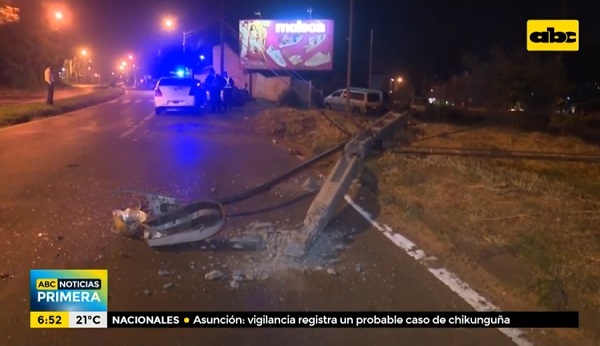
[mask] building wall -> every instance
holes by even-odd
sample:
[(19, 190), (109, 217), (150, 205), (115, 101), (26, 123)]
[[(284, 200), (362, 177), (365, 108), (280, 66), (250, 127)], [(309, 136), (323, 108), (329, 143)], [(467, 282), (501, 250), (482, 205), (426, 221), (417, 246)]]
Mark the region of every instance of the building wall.
[(288, 89), (291, 83), (291, 78), (288, 76), (276, 77), (266, 77), (259, 73), (252, 73), (251, 93), (253, 98), (259, 98), (264, 99), (270, 101), (278, 101), (280, 96), (284, 91)]
[[(224, 46), (224, 71), (228, 72), (229, 76), (233, 78), (235, 83), (238, 88), (243, 89), (247, 86), (253, 98), (261, 98), (270, 101), (278, 101), (279, 97), (291, 84), (291, 78), (286, 76), (281, 77), (277, 76), (271, 77), (267, 77), (262, 74), (257, 72), (249, 73), (242, 68), (239, 55), (227, 45)], [(221, 46), (217, 45), (213, 47), (213, 67), (217, 74), (221, 72)], [(204, 81), (207, 75), (207, 70), (202, 73), (195, 75), (195, 78)]]
[[(239, 89), (244, 89), (244, 86), (250, 82), (250, 78), (248, 73), (241, 67), (241, 63), (239, 55), (234, 52), (228, 45), (225, 45), (224, 50), (224, 71), (227, 71), (230, 77), (233, 78), (234, 82)], [(215, 69), (216, 73), (220, 73), (221, 69), (221, 45), (213, 46), (213, 68)]]

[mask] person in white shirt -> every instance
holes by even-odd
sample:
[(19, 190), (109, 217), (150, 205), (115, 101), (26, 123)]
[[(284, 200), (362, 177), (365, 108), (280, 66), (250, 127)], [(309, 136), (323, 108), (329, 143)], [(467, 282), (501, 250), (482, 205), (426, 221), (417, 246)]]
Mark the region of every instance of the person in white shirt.
[(46, 104), (49, 105), (53, 105), (54, 88), (55, 78), (54, 80), (53, 70), (51, 66), (48, 66), (44, 72), (44, 80), (47, 85), (47, 99)]
[(232, 110), (233, 88), (235, 85), (233, 78), (230, 77), (226, 71), (224, 71), (223, 74), (224, 83), (223, 92), (224, 109), (227, 110)]

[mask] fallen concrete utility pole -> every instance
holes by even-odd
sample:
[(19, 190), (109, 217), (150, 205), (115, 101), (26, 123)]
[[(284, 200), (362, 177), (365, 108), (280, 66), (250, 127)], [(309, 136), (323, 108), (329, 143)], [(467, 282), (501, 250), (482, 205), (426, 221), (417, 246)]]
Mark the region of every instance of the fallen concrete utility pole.
[[(141, 197), (138, 206), (121, 210), (113, 210), (113, 221), (118, 232), (128, 237), (145, 239), (149, 246), (158, 247), (203, 241), (211, 238), (224, 227), (226, 219), (224, 208), (225, 205), (241, 201), (268, 190), (272, 187), (316, 163), (343, 149), (349, 140), (345, 140), (333, 147), (275, 178), (255, 188), (233, 196), (226, 197), (218, 201), (202, 201), (184, 202), (171, 197), (140, 191), (128, 189), (116, 192), (117, 194), (128, 193)], [(231, 247), (235, 249), (244, 248), (259, 248), (261, 242), (256, 239), (231, 238), (219, 243), (219, 246)]]
[[(388, 113), (359, 135), (349, 141), (345, 141), (267, 183), (238, 195), (225, 198), (219, 201), (195, 201), (187, 203), (167, 196), (132, 190), (125, 190), (118, 193), (128, 192), (142, 197), (145, 202), (133, 208), (113, 211), (113, 219), (117, 230), (128, 237), (145, 239), (149, 246), (158, 247), (203, 241), (211, 238), (224, 227), (226, 216), (224, 205), (244, 200), (264, 191), (343, 148), (345, 153), (333, 170), (308, 211), (304, 226), (293, 241), (298, 249), (291, 254), (302, 255), (305, 249), (311, 245), (316, 235), (325, 228), (358, 171), (360, 160), (366, 157), (376, 141), (392, 133), (392, 129), (402, 119), (404, 114)], [(250, 243), (252, 248), (260, 247), (260, 239), (243, 239), (233, 238), (226, 241), (234, 248), (246, 248)]]
[(299, 231), (290, 236), (285, 252), (288, 257), (302, 257), (308, 253), (318, 236), (326, 227), (338, 208), (344, 196), (357, 176), (363, 159), (367, 158), (377, 141), (381, 141), (393, 134), (394, 130), (408, 121), (407, 113), (398, 113), (390, 112), (378, 120), (371, 126), (346, 144), (344, 154), (337, 162), (328, 176), (308, 211), (302, 227)]

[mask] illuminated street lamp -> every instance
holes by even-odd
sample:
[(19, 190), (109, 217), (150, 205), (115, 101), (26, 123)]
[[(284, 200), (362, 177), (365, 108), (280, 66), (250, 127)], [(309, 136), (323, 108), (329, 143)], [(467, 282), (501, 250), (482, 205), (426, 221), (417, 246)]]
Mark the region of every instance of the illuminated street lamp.
[(169, 29), (174, 27), (175, 25), (175, 23), (173, 19), (168, 17), (164, 19), (163, 24), (165, 27)]
[(134, 58), (132, 54), (129, 54), (128, 57), (129, 60), (133, 60), (133, 58)]
[(85, 57), (86, 56), (88, 55), (88, 50), (84, 48), (82, 50), (81, 48), (80, 54)]
[(403, 78), (402, 77), (398, 77), (397, 80), (398, 83), (402, 83), (403, 82)]
[(56, 11), (54, 14), (55, 19), (59, 20), (63, 20), (64, 18), (64, 16), (62, 12), (60, 11)]

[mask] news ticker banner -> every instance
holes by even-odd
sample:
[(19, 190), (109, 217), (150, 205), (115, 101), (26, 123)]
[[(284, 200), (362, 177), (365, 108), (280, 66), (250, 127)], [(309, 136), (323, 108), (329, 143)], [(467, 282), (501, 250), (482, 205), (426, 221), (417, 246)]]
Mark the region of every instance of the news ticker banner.
[(104, 313), (107, 318), (107, 324), (93, 319), (96, 315), (89, 313), (76, 315), (82, 323), (56, 324), (58, 314), (49, 314), (42, 317), (51, 321), (39, 327), (72, 328), (237, 328), (579, 328), (579, 312), (306, 312), (301, 312), (112, 312)]
[(30, 328), (579, 328), (579, 312), (386, 312), (215, 312), (108, 312), (108, 274), (107, 270), (30, 270)]
[(75, 270), (30, 269), (30, 328), (106, 328), (108, 320), (107, 315), (108, 301), (108, 270), (87, 269)]

